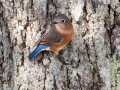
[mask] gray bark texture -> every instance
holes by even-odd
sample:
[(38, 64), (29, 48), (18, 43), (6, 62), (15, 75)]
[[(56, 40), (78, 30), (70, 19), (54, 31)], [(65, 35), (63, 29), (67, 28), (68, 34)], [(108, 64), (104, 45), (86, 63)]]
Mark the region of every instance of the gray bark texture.
[[(120, 90), (120, 0), (0, 0), (0, 90)], [(60, 62), (56, 54), (46, 51), (42, 52), (37, 55), (33, 61), (29, 61), (29, 53), (33, 50), (35, 42), (48, 30), (50, 29), (54, 17), (59, 14), (64, 14), (68, 16), (72, 22), (74, 29), (74, 35), (71, 41), (65, 48), (60, 51), (60, 58), (66, 62), (72, 62), (72, 65), (65, 65)]]

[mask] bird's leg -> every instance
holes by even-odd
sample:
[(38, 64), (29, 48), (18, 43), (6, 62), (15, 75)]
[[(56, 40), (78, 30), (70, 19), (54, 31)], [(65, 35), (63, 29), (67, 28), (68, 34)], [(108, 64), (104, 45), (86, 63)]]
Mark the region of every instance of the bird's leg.
[(58, 54), (58, 56), (57, 56), (59, 60), (62, 64), (69, 65), (73, 64), (71, 63), (66, 63), (63, 59), (62, 61), (62, 57)]

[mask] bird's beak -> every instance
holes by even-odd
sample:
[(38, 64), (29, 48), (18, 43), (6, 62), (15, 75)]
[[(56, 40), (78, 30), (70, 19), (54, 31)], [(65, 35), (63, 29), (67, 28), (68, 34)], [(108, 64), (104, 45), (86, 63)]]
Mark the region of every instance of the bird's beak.
[(57, 24), (57, 22), (53, 22), (53, 24)]

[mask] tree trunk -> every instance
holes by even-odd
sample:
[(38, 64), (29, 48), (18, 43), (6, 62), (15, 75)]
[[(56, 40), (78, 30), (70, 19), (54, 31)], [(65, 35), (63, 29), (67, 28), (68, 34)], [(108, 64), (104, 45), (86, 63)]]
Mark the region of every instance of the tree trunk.
[[(120, 0), (0, 0), (0, 90), (120, 90), (120, 47)], [(60, 51), (60, 58), (66, 62), (72, 62), (72, 65), (65, 65), (60, 62), (58, 57), (54, 53), (45, 51), (36, 56), (33, 61), (29, 61), (28, 57), (30, 52), (34, 47), (35, 42), (48, 30), (50, 29), (54, 17), (60, 13), (64, 14), (68, 16), (72, 22), (74, 29), (74, 35), (71, 41), (65, 48)]]

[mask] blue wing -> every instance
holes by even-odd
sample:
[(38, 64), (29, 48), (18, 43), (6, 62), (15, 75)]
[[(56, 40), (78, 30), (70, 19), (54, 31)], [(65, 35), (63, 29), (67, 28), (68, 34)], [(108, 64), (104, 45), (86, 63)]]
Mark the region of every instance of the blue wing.
[(60, 43), (60, 42), (62, 39), (62, 35), (55, 31), (55, 28), (51, 28), (53, 29), (49, 29), (51, 30), (40, 39), (35, 43), (35, 46), (37, 46), (29, 55), (30, 60), (34, 58), (37, 54), (43, 50), (44, 50), (52, 44), (55, 43)]
[(63, 36), (59, 35), (56, 37), (56, 41), (59, 41), (56, 43), (60, 43), (61, 39), (62, 41), (62, 37)]
[(45, 48), (49, 47), (49, 45), (41, 44), (37, 46), (29, 55), (30, 61), (32, 59), (40, 52), (44, 49), (47, 49)]
[(62, 35), (60, 33), (56, 32), (54, 28), (51, 28), (53, 29), (49, 29), (51, 30), (46, 34), (38, 41), (36, 45), (43, 43), (41, 44), (47, 44), (60, 43), (60, 42), (62, 39)]

